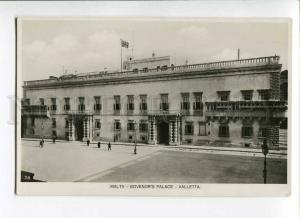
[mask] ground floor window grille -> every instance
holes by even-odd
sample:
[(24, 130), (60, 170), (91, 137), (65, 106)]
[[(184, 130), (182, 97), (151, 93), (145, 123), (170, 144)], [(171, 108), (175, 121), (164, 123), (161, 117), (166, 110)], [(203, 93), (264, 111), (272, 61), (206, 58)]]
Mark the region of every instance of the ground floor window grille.
[(56, 118), (52, 118), (52, 128), (56, 128)]
[(101, 128), (101, 124), (99, 119), (96, 119), (95, 122), (95, 127), (96, 129), (100, 129)]
[(243, 126), (242, 129), (242, 137), (252, 137), (253, 133), (253, 127), (247, 126)]
[(135, 130), (135, 126), (133, 121), (129, 120), (127, 124), (127, 130), (130, 131), (134, 131)]
[(145, 121), (141, 121), (141, 123), (139, 125), (139, 131), (142, 132), (147, 132), (148, 130), (148, 123)]
[(119, 120), (115, 120), (114, 127), (115, 130), (121, 130), (121, 124)]
[(187, 122), (185, 126), (185, 135), (193, 135), (194, 133), (194, 127), (192, 122)]
[(206, 136), (207, 135), (206, 128), (206, 123), (204, 122), (199, 122), (199, 136)]
[(259, 137), (264, 137), (264, 138), (268, 137), (268, 132), (266, 127), (263, 127), (259, 128)]
[(229, 126), (227, 125), (223, 125), (219, 126), (219, 137), (229, 137)]

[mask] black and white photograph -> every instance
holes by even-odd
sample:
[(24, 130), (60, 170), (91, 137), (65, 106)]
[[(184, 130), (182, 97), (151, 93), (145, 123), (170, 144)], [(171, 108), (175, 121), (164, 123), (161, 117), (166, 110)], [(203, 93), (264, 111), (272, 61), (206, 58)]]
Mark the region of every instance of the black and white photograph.
[[(18, 106), (17, 111), (19, 122), (17, 140), (17, 194), (36, 193), (35, 187), (43, 193), (51, 194), (51, 185), (60, 185), (54, 193), (65, 193), (63, 186), (68, 188), (67, 194), (86, 194), (99, 195), (104, 194), (125, 195), (188, 195), (192, 196), (223, 195), (222, 189), (228, 195), (263, 195), (264, 191), (275, 196), (288, 195), (290, 171), (289, 158), (289, 88), (288, 84), (290, 56), (290, 19), (233, 19), (99, 18), (92, 19), (76, 18), (52, 18), (18, 17), (17, 22), (17, 74)], [(256, 188), (262, 191), (256, 193)]]

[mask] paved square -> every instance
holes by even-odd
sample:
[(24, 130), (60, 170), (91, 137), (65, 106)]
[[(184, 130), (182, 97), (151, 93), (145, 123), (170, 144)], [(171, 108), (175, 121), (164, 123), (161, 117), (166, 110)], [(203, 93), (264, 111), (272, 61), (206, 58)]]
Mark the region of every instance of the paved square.
[[(263, 183), (262, 170), (263, 172), (263, 158), (259, 157), (240, 155), (233, 155), (215, 152), (215, 153), (178, 151), (160, 146), (155, 147), (145, 146), (139, 146), (137, 155), (133, 155), (133, 146), (119, 145), (112, 145), (112, 151), (107, 151), (107, 144), (102, 144), (100, 150), (94, 143), (87, 147), (85, 143), (79, 142), (46, 142), (44, 148), (39, 148), (39, 141), (22, 141), (22, 170), (35, 173), (34, 179), (51, 182), (68, 182), (75, 181), (98, 182), (133, 182), (192, 183)], [(283, 184), (287, 182), (287, 160), (283, 158), (268, 158), (268, 175), (267, 182)]]
[(55, 144), (46, 141), (44, 147), (40, 149), (38, 141), (28, 141), (22, 140), (21, 163), (21, 169), (35, 174), (34, 179), (52, 182), (71, 182), (103, 171), (125, 163), (132, 160), (148, 155), (158, 150), (156, 147), (138, 147), (138, 155), (133, 155), (133, 146), (116, 145), (112, 145), (112, 151), (107, 151), (107, 144), (102, 144), (100, 150), (95, 144), (91, 144), (88, 148), (84, 142), (56, 142)]
[[(173, 151), (161, 151), (153, 154), (145, 160), (138, 159), (125, 166), (118, 167), (108, 173), (103, 174), (98, 177), (94, 176), (90, 181), (99, 182), (144, 182), (155, 183), (159, 182), (164, 183), (263, 183), (263, 163), (264, 159), (260, 157), (236, 156), (217, 154), (197, 153)], [(287, 159), (268, 159), (267, 171), (268, 171), (267, 183), (285, 184), (287, 181)]]

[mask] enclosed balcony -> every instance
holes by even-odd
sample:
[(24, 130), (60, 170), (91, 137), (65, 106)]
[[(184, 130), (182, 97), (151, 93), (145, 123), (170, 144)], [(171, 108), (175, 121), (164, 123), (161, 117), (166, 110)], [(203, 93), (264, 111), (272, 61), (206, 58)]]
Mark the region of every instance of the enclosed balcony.
[(41, 117), (47, 117), (47, 106), (45, 105), (23, 105), (21, 111), (21, 115), (24, 116)]
[(285, 117), (285, 111), (287, 110), (287, 106), (286, 102), (280, 101), (275, 101), (269, 100), (271, 101), (237, 101), (215, 102), (205, 102), (206, 107), (206, 111), (205, 116), (209, 118), (212, 117), (234, 117), (238, 118), (243, 117), (274, 117), (275, 113), (277, 118), (280, 114)]

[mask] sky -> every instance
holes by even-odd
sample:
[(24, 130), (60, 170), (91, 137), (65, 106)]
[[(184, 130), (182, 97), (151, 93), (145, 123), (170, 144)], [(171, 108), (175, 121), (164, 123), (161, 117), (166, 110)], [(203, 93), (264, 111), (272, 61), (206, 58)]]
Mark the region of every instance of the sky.
[(120, 38), (129, 42), (129, 49), (123, 48), (123, 60), (132, 55), (136, 59), (150, 57), (154, 51), (156, 56), (171, 56), (171, 64), (180, 65), (187, 63), (192, 64), (237, 59), (237, 50), (240, 49), (240, 58), (246, 58), (279, 55), (283, 70), (287, 69), (288, 55), (288, 25), (284, 22), (272, 22), (228, 21), (224, 22), (208, 20), (204, 21), (195, 19), (183, 20), (172, 20), (163, 19), (103, 19), (93, 20), (89, 19), (83, 20), (56, 20), (24, 20), (22, 26), (22, 76), (24, 81), (42, 79), (46, 79), (50, 76), (60, 76), (66, 73), (79, 73), (101, 71), (105, 69), (114, 70), (120, 70), (121, 56)]

